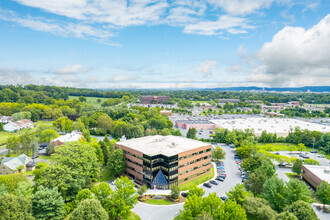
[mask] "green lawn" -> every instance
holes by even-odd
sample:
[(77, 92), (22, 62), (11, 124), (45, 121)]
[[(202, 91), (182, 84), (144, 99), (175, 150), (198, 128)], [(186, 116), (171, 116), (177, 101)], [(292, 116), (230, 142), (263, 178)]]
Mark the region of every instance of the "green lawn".
[(136, 213), (132, 212), (131, 212), (126, 216), (120, 217), (121, 220), (141, 220), (141, 219)]
[(52, 159), (52, 156), (39, 156), (38, 159), (45, 159), (49, 160)]
[(102, 178), (100, 178), (100, 181), (111, 181), (115, 179), (115, 178), (112, 173), (111, 173), (107, 167), (103, 167), (102, 169), (101, 167), (100, 176), (102, 176)]
[(2, 131), (0, 131), (0, 149), (2, 144), (3, 145), (7, 143), (7, 140), (9, 137), (18, 136), (17, 133), (8, 132)]
[(155, 205), (170, 205), (174, 204), (170, 201), (165, 199), (151, 199), (149, 200), (148, 200), (144, 203)]
[(294, 173), (286, 173), (284, 174), (290, 178), (290, 179), (294, 179), (293, 175), (294, 176), (300, 176), (298, 174)]
[(189, 187), (196, 184), (197, 185), (198, 185), (207, 181), (213, 178), (214, 174), (214, 168), (211, 168), (211, 172), (210, 172), (190, 181), (183, 184), (179, 186), (179, 187), (181, 191), (185, 191), (189, 189)]
[(257, 147), (259, 147), (259, 149), (264, 149), (268, 151), (294, 151), (299, 150), (297, 146), (298, 145), (287, 143), (257, 143)]
[[(88, 104), (96, 105), (100, 106), (102, 102), (108, 99), (108, 98), (92, 97), (85, 97), (87, 101), (85, 102)], [(69, 96), (69, 100), (79, 99), (79, 96)], [(101, 99), (101, 102), (99, 103), (96, 101), (99, 99)]]

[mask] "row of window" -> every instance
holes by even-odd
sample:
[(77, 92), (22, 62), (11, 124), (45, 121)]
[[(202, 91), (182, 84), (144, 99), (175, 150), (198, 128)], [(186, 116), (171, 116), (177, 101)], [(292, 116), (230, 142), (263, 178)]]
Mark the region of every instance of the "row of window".
[(194, 167), (190, 169), (184, 171), (178, 174), (180, 175), (180, 176), (187, 173), (200, 168), (203, 167), (208, 166), (211, 164), (209, 163), (205, 163), (199, 166)]
[(204, 174), (205, 173), (210, 171), (210, 169), (208, 169), (206, 170), (201, 172), (190, 176), (184, 179), (179, 180), (179, 184), (183, 182), (187, 181), (193, 178)]
[(209, 155), (204, 157), (191, 161), (190, 161), (184, 164), (182, 164), (178, 167), (181, 168), (197, 162), (208, 159), (209, 158), (211, 158), (211, 155)]
[(189, 155), (184, 156), (179, 158), (179, 161), (185, 159), (198, 155), (204, 153), (211, 151), (211, 150), (209, 147), (208, 149), (201, 151), (193, 153)]

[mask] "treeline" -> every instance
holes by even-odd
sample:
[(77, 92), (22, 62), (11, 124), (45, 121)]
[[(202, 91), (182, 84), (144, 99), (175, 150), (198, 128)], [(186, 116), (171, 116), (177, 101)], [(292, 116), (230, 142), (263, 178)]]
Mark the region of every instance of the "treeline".
[(327, 107), (324, 112), (318, 111), (311, 111), (301, 108), (296, 107), (294, 108), (288, 108), (280, 111), (280, 113), (284, 114), (289, 117), (302, 117), (306, 118), (321, 117), (329, 117), (329, 111)]

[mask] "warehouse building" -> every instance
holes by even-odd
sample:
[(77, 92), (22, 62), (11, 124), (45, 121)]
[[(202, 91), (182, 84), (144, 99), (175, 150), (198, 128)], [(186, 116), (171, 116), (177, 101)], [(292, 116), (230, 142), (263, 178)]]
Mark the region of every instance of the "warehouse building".
[(211, 145), (199, 141), (176, 136), (164, 136), (157, 135), (153, 136), (149, 136), (133, 139), (120, 141), (115, 144), (116, 148), (121, 148), (124, 152), (126, 160), (126, 174), (138, 184), (145, 184), (151, 188), (158, 189), (169, 189), (171, 185), (181, 185), (211, 171)]
[(216, 126), (217, 125), (208, 120), (177, 120), (176, 122), (175, 120), (175, 125), (177, 128), (188, 129), (192, 128), (196, 128), (196, 130), (201, 130), (199, 129), (208, 130), (213, 130)]
[(168, 96), (141, 96), (140, 101), (141, 103), (146, 104), (159, 104), (164, 102), (165, 101), (170, 101), (170, 97)]

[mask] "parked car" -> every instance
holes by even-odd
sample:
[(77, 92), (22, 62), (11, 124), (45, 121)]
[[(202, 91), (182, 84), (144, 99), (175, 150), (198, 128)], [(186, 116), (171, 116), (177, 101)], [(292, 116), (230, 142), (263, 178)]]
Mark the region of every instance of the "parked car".
[(36, 155), (31, 158), (34, 159), (35, 159), (39, 157), (39, 155)]
[(323, 155), (317, 155), (318, 158), (325, 158), (325, 156)]
[(317, 153), (317, 151), (313, 150), (314, 151), (310, 151), (310, 153)]
[(230, 144), (229, 147), (231, 148), (235, 148), (234, 144)]
[(214, 185), (218, 185), (218, 183), (214, 180), (210, 180), (210, 183)]
[(212, 188), (212, 185), (209, 183), (204, 183), (203, 186), (208, 188)]
[(183, 197), (187, 197), (187, 193), (186, 192), (182, 192), (181, 195)]
[(273, 154), (277, 155), (281, 155), (280, 154), (279, 152), (277, 152)]
[(226, 174), (221, 174), (217, 176), (224, 178), (225, 179), (226, 178)]
[(223, 182), (225, 179), (222, 177), (221, 176), (217, 176), (216, 179), (217, 180)]
[(228, 197), (226, 196), (221, 196), (223, 197), (219, 197), (224, 201), (228, 200)]

